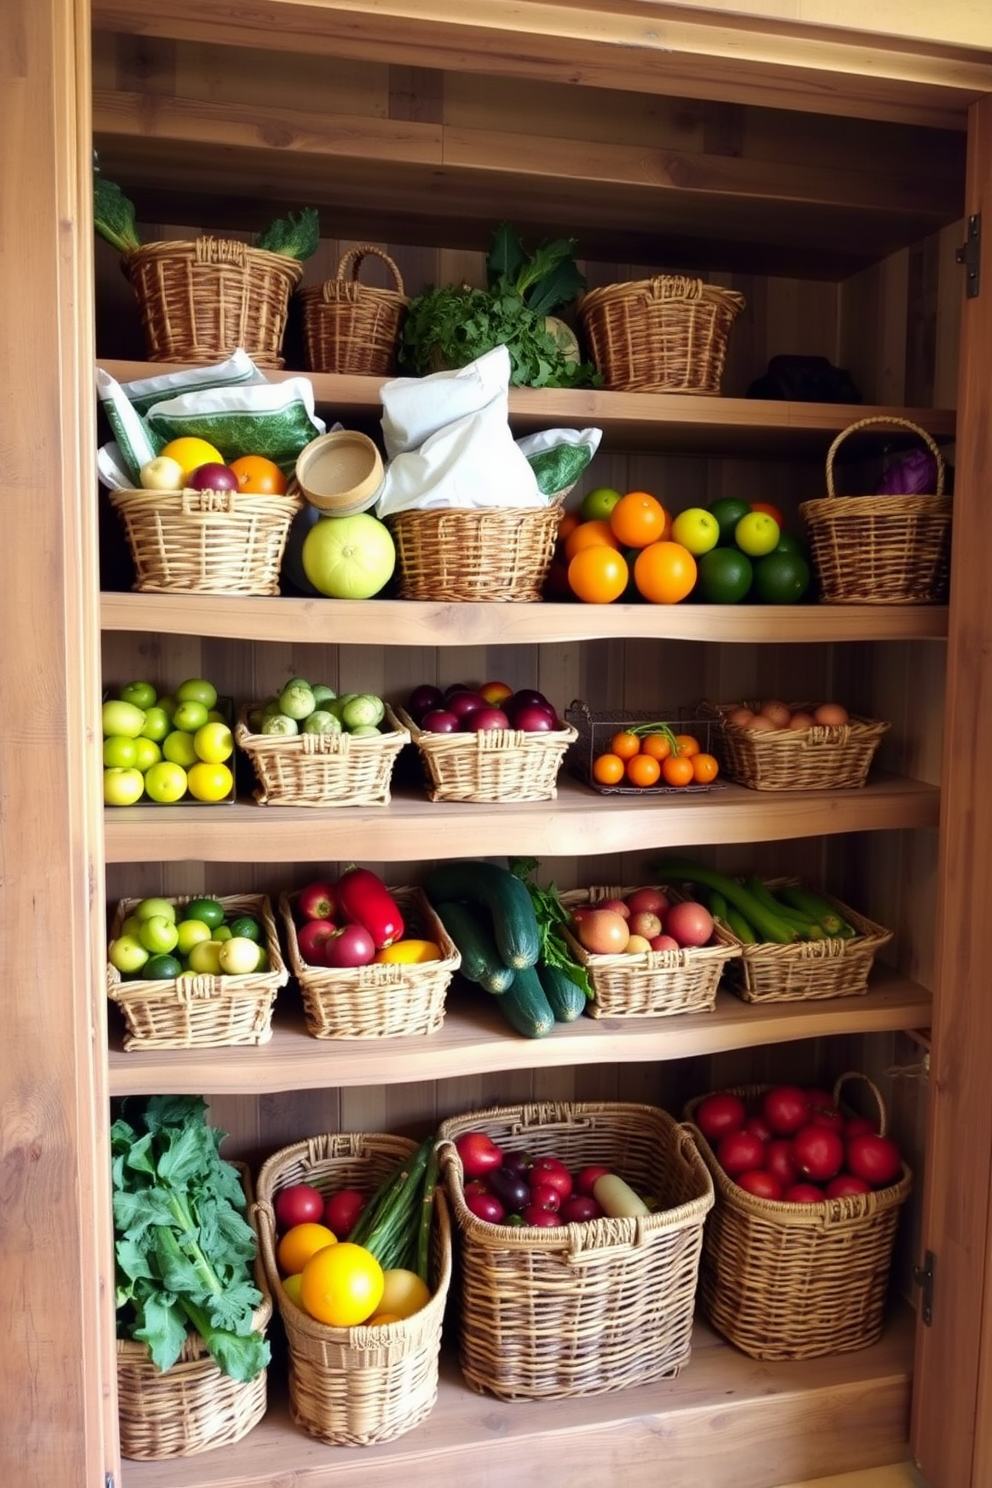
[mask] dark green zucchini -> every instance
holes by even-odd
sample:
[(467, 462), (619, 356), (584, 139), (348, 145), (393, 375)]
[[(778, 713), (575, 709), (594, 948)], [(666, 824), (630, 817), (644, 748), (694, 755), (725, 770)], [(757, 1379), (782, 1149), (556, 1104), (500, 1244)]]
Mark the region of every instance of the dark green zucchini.
[(563, 969), (541, 962), (536, 966), (540, 983), (557, 1022), (570, 1022), (580, 1017), (585, 1010), (587, 999), (584, 989), (571, 980)]
[(514, 1030), (528, 1038), (540, 1038), (550, 1033), (556, 1023), (553, 1011), (534, 967), (517, 969), (509, 989), (495, 1001)]
[(434, 909), (461, 954), (461, 974), (468, 980), (497, 995), (505, 993), (513, 980), (514, 972), (500, 958), (493, 935), (491, 924), (482, 906), (452, 900), (437, 904)]
[(435, 907), (447, 902), (469, 900), (485, 906), (491, 916), (495, 941), (502, 962), (515, 970), (534, 966), (538, 959), (541, 947), (540, 931), (530, 894), (522, 881), (506, 869), (483, 860), (453, 860), (438, 865), (427, 877), (424, 887), (428, 898)]

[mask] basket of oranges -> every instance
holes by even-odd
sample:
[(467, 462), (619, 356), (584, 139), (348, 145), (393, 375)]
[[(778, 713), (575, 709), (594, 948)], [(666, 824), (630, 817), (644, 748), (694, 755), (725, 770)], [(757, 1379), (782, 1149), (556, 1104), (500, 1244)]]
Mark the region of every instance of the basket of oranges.
[(718, 720), (707, 718), (670, 720), (646, 713), (591, 712), (586, 703), (576, 699), (566, 711), (565, 721), (577, 730), (577, 738), (567, 757), (568, 768), (593, 789), (603, 794), (647, 794), (699, 792), (722, 788), (719, 763), (714, 749)]

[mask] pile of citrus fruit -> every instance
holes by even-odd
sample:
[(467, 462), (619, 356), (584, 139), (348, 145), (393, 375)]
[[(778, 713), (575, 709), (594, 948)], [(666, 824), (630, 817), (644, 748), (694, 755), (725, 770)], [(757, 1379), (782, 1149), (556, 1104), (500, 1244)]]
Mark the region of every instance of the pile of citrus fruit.
[(773, 505), (720, 497), (707, 507), (692, 507), (672, 517), (652, 493), (600, 487), (586, 494), (577, 512), (565, 514), (558, 529), (558, 552), (549, 584), (549, 597), (574, 597), (588, 603), (610, 603), (619, 599), (669, 605), (688, 599), (710, 603), (737, 603), (746, 598), (763, 603), (796, 603), (804, 597), (810, 585), (810, 569), (800, 540), (785, 531), (783, 514)]
[(234, 778), (229, 763), (235, 746), (227, 715), (217, 707), (218, 697), (216, 687), (205, 678), (190, 678), (181, 683), (172, 694), (159, 695), (154, 685), (144, 679), (130, 682), (105, 700), (102, 711), (104, 802), (110, 805), (130, 805), (143, 800), (169, 804), (189, 799), (205, 802), (219, 802), (233, 794)]
[(266, 457), (256, 454), (245, 454), (227, 463), (220, 451), (207, 440), (192, 436), (181, 436), (167, 443), (155, 458), (143, 465), (138, 478), (143, 489), (171, 491), (187, 488), (222, 491), (227, 490), (248, 494), (280, 496), (286, 493), (287, 480), (279, 465)]
[(592, 763), (592, 778), (597, 785), (607, 788), (683, 788), (695, 785), (710, 785), (719, 775), (719, 763), (715, 757), (702, 749), (698, 739), (689, 733), (676, 734), (667, 724), (641, 725), (620, 729), (612, 737), (607, 748), (597, 754)]

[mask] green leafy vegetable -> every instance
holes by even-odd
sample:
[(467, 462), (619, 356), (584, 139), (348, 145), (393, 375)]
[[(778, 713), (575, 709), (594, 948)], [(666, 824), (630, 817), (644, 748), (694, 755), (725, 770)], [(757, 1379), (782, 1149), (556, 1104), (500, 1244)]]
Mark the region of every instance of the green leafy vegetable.
[(274, 220), (259, 237), (256, 246), (261, 249), (304, 261), (315, 252), (319, 243), (319, 215), (315, 208), (304, 208), (297, 214), (290, 212), (287, 217)]
[(238, 1381), (253, 1379), (269, 1362), (269, 1343), (251, 1326), (261, 1295), (250, 1275), (256, 1251), (256, 1237), (244, 1216), (246, 1201), (235, 1167), (220, 1158), (218, 1148), (224, 1134), (206, 1124), (206, 1105), (199, 1097), (151, 1097), (133, 1121), (122, 1115), (111, 1127), (118, 1336), (146, 1342), (156, 1367), (165, 1372), (176, 1362), (191, 1326), (201, 1337), (221, 1370)]
[(135, 208), (119, 186), (96, 173), (94, 177), (94, 226), (97, 232), (123, 254), (142, 246), (135, 224)]
[(545, 889), (533, 882), (532, 875), (537, 866), (537, 860), (530, 858), (515, 858), (510, 860), (510, 871), (523, 882), (532, 900), (538, 925), (541, 942), (540, 963), (562, 970), (575, 984), (583, 989), (588, 999), (592, 1000), (595, 994), (585, 969), (572, 959), (560, 928), (570, 922), (570, 914), (561, 901), (557, 888), (553, 883)]
[(423, 1281), (428, 1284), (429, 1237), (438, 1172), (435, 1137), (425, 1139), (378, 1187), (367, 1203), (349, 1236), (349, 1241), (361, 1245), (376, 1257), (383, 1269), (399, 1268), (417, 1271)]

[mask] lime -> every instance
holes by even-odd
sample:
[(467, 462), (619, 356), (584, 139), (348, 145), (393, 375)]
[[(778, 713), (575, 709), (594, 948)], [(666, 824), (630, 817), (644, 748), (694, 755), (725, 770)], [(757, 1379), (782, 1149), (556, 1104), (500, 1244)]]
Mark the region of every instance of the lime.
[(383, 702), (378, 696), (370, 694), (359, 694), (345, 703), (341, 710), (340, 716), (344, 727), (352, 731), (361, 726), (377, 726), (383, 719), (385, 710)]
[(785, 551), (775, 551), (758, 560), (755, 566), (754, 586), (756, 597), (767, 603), (788, 604), (798, 603), (804, 596), (810, 584), (810, 568), (802, 554)]
[(208, 710), (205, 704), (192, 700), (179, 702), (172, 719), (173, 730), (180, 730), (187, 733), (194, 733), (206, 725), (208, 721)]
[(120, 699), (140, 708), (146, 710), (156, 702), (157, 694), (155, 687), (146, 681), (133, 681), (120, 690)]
[(102, 755), (104, 767), (127, 769), (137, 767), (138, 759), (138, 746), (136, 738), (119, 735), (111, 735), (104, 739)]
[(778, 523), (767, 513), (751, 511), (736, 524), (734, 531), (734, 540), (739, 548), (751, 557), (761, 557), (772, 552), (779, 542), (781, 531)]
[(267, 949), (263, 946), (258, 946), (259, 953), (257, 964), (255, 969), (257, 973), (266, 972), (269, 968), (269, 961)]
[(622, 493), (614, 488), (604, 487), (599, 487), (588, 492), (582, 499), (579, 510), (579, 516), (582, 521), (593, 520), (608, 520), (613, 508), (621, 499)]
[(194, 945), (188, 955), (188, 961), (189, 969), (199, 974), (212, 975), (220, 975), (220, 956), (221, 946), (217, 941), (212, 940), (202, 941)]
[(221, 763), (228, 759), (233, 752), (233, 734), (225, 722), (207, 722), (195, 732), (193, 741), (196, 752), (200, 760), (210, 763)]
[(262, 931), (258, 921), (249, 915), (241, 915), (231, 921), (230, 926), (232, 936), (249, 939), (257, 943), (261, 941)]
[(777, 546), (773, 551), (778, 552), (786, 552), (799, 554), (805, 558), (807, 554), (806, 546), (802, 539), (791, 533), (781, 532)]
[(171, 714), (159, 704), (145, 709), (144, 723), (138, 736), (161, 743), (171, 730)]
[(182, 917), (186, 920), (198, 920), (213, 928), (223, 923), (225, 916), (224, 906), (216, 899), (203, 897), (192, 900), (184, 909)]
[(145, 715), (143, 710), (128, 702), (117, 700), (109, 700), (102, 705), (102, 732), (105, 737), (112, 736), (137, 737), (143, 727)]
[(723, 497), (711, 502), (707, 509), (716, 519), (720, 527), (720, 542), (726, 544), (734, 541), (734, 530), (738, 522), (751, 512), (750, 504), (741, 498)]
[(232, 938), (232, 932), (230, 926), (226, 924), (221, 924), (213, 929), (211, 939), (218, 943), (224, 943)]
[(752, 585), (753, 567), (749, 558), (736, 548), (717, 547), (701, 555), (698, 561), (696, 596), (709, 603), (722, 604), (738, 603), (747, 595)]
[(720, 539), (721, 533), (718, 520), (713, 513), (703, 508), (693, 507), (683, 511), (676, 516), (672, 526), (672, 540), (679, 543), (695, 556), (702, 555), (714, 548)]
[(183, 767), (167, 759), (152, 764), (145, 774), (145, 786), (148, 796), (154, 801), (167, 804), (179, 801), (187, 792), (187, 775)]
[(216, 707), (218, 694), (213, 684), (203, 678), (192, 678), (184, 681), (175, 691), (175, 698), (177, 703), (190, 702), (199, 702), (207, 709)]
[(174, 922), (177, 918), (175, 905), (169, 900), (163, 897), (148, 897), (139, 901), (132, 911), (133, 915), (141, 922), (156, 916), (162, 916)]
[(211, 939), (211, 927), (202, 921), (194, 919), (185, 919), (177, 925), (177, 940), (175, 949), (183, 956), (188, 956), (194, 945), (202, 941)]
[(136, 754), (135, 767), (145, 774), (151, 767), (160, 762), (162, 758), (161, 751), (157, 743), (146, 737), (139, 736), (137, 740), (133, 741), (136, 747)]
[(176, 729), (169, 733), (162, 742), (161, 748), (165, 760), (169, 761), (186, 769), (194, 765), (198, 758), (193, 740), (193, 736), (189, 733)]
[(183, 969), (179, 960), (170, 954), (162, 953), (151, 957), (142, 969), (142, 975), (143, 979), (157, 980), (176, 979), (181, 975)]

